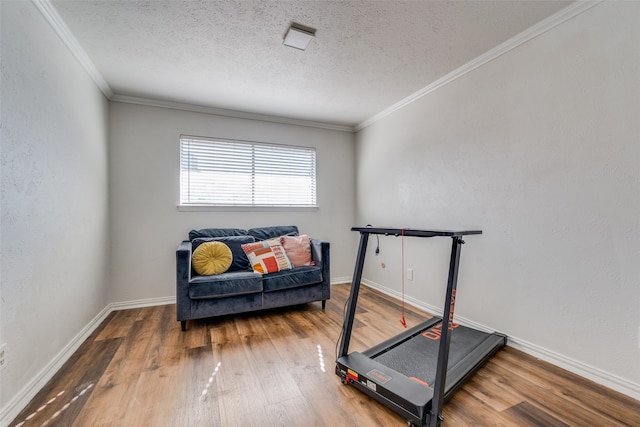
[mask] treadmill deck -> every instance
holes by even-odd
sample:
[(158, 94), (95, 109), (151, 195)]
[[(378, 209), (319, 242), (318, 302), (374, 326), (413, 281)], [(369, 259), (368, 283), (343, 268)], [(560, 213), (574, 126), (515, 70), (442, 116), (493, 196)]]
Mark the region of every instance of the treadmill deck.
[[(410, 378), (415, 378), (430, 386), (434, 384), (436, 373), (436, 366), (442, 322), (436, 324), (426, 329), (422, 333), (413, 336), (391, 348), (376, 354), (371, 354), (370, 357), (380, 363)], [(453, 324), (448, 362), (448, 370), (465, 361), (469, 354), (484, 341), (490, 338), (491, 334), (483, 332), (457, 324)]]
[[(368, 395), (389, 407), (417, 425), (422, 425), (430, 411), (433, 397), (433, 386), (436, 374), (441, 323), (441, 318), (434, 317), (364, 352), (353, 352), (337, 359), (336, 373)], [(454, 324), (452, 330), (444, 396), (447, 401), (477, 370), (506, 344), (506, 336), (498, 333), (486, 333), (472, 328)]]

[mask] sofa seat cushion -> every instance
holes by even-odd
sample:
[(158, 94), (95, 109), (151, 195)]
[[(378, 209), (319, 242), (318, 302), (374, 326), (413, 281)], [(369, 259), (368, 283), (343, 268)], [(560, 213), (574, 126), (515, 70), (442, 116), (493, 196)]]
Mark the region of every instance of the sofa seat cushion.
[(249, 271), (238, 271), (228, 272), (216, 275), (204, 276), (195, 276), (189, 282), (189, 297), (192, 299), (212, 299), (259, 292), (263, 291), (262, 275)]
[(280, 271), (275, 273), (271, 273), (263, 276), (263, 286), (265, 292), (276, 291), (280, 290), (305, 286), (322, 282), (322, 271), (320, 266), (304, 266), (302, 267), (297, 267), (293, 269)]

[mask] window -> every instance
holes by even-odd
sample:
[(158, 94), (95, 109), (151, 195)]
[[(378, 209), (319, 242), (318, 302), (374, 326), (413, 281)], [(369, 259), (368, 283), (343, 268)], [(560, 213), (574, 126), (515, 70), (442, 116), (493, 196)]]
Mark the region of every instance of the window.
[(248, 206), (268, 206), (311, 207), (316, 206), (316, 153), (314, 148), (299, 147), (252, 142), (181, 136), (180, 141), (180, 205)]

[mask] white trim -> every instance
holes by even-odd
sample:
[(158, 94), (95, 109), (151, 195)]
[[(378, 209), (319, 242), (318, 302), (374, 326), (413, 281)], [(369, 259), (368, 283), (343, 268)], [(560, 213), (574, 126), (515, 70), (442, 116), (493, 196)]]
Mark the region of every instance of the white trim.
[(345, 284), (349, 284), (352, 282), (352, 278), (349, 276), (345, 276), (343, 277), (335, 277), (330, 279), (330, 285)]
[(172, 304), (176, 303), (176, 296), (170, 296), (168, 297), (164, 297), (152, 298), (137, 300), (114, 303), (111, 303), (109, 306), (110, 312), (115, 311), (138, 308), (155, 306)]
[[(176, 296), (169, 296), (112, 303), (109, 304), (97, 315), (36, 375), (0, 410), (0, 426), (4, 427), (10, 424), (46, 384), (72, 356), (77, 349), (84, 343), (97, 328), (113, 311), (170, 304), (176, 304)], [(351, 278), (348, 277), (331, 279), (331, 284), (350, 282)]]
[(239, 111), (206, 106), (159, 100), (140, 97), (121, 95), (116, 94), (110, 100), (114, 102), (118, 102), (148, 106), (162, 108), (201, 113), (236, 118), (248, 119), (252, 120), (317, 128), (347, 132), (353, 133), (354, 129), (352, 126), (332, 124), (270, 115)]
[(590, 380), (640, 401), (640, 385), (632, 382), (620, 377), (584, 363), (518, 338), (509, 336), (508, 339), (508, 345), (530, 355)]
[[(640, 401), (640, 385), (600, 369), (542, 347), (516, 337), (507, 336), (507, 345), (539, 359), (554, 365), (606, 387), (626, 395)], [(442, 308), (430, 305), (411, 297), (404, 296), (405, 303), (436, 315), (442, 316)], [(369, 280), (362, 280), (363, 284), (379, 291), (398, 300), (402, 298), (401, 293)], [(492, 332), (493, 330), (484, 325), (456, 315), (455, 319), (457, 323), (487, 332)]]
[(71, 357), (78, 349), (107, 317), (111, 312), (120, 310), (153, 306), (171, 304), (175, 304), (177, 298), (173, 297), (164, 297), (130, 301), (109, 304), (97, 315), (37, 374), (0, 410), (0, 426), (8, 426), (28, 404), (35, 396)]
[(254, 212), (258, 211), (277, 212), (289, 212), (293, 211), (300, 212), (311, 212), (318, 211), (319, 206), (272, 206), (258, 205), (254, 206), (242, 205), (234, 206), (212, 205), (177, 205), (177, 210), (181, 212), (197, 212), (220, 211), (233, 211)]
[[(427, 312), (434, 315), (441, 316), (443, 315), (443, 311), (442, 307), (439, 307), (424, 303), (424, 302), (412, 297), (405, 295), (403, 300), (406, 304)], [(397, 300), (402, 300), (402, 294), (399, 292), (388, 288), (375, 282), (369, 280), (363, 279), (362, 283), (367, 286), (393, 298)], [(456, 315), (455, 319), (458, 324), (469, 327), (482, 331), (491, 333), (495, 331), (490, 328), (466, 318)]]
[(604, 1), (605, 0), (596, 0), (594, 1), (578, 1), (552, 15), (481, 55), (444, 76), (418, 91), (396, 103), (370, 118), (359, 124), (355, 128), (356, 133), (357, 132), (390, 115), (396, 111), (401, 109), (426, 95), (457, 79), (519, 46), (527, 42)]
[(145, 98), (114, 94), (108, 84), (55, 9), (49, 0), (32, 0), (32, 2), (43, 15), (71, 52), (85, 69), (105, 96), (111, 101), (186, 111), (285, 124), (295, 125), (347, 132), (356, 132), (365, 128), (430, 93), (536, 37), (604, 1), (600, 0), (578, 1), (574, 3), (485, 53), (444, 76), (429, 85), (355, 126), (340, 125), (247, 112), (168, 101), (163, 101)]
[(276, 116), (211, 107), (168, 101), (163, 101), (139, 97), (114, 94), (109, 85), (49, 0), (31, 0), (73, 55), (88, 73), (98, 87), (109, 101), (134, 104), (193, 112), (197, 112), (215, 115), (238, 118), (324, 129), (353, 133), (355, 127), (346, 125), (341, 125)]
[(45, 18), (67, 47), (84, 68), (107, 99), (111, 100), (114, 94), (108, 84), (65, 23), (49, 0), (32, 0), (32, 2)]
[(6, 426), (13, 421), (35, 396), (58, 371), (64, 364), (105, 319), (112, 311), (109, 305), (97, 315), (37, 374), (0, 410), (0, 426)]
[[(27, 384), (0, 410), (0, 426), (8, 426), (57, 372), (82, 344), (108, 316), (111, 312), (120, 310), (170, 304), (175, 304), (175, 297), (171, 296), (130, 301), (109, 304), (97, 315)], [(633, 398), (640, 400), (640, 385), (554, 352), (515, 337), (508, 337), (508, 345), (540, 359), (555, 365)], [(414, 298), (405, 296), (405, 302), (410, 305), (436, 315), (442, 315), (442, 309), (422, 302)], [(363, 284), (379, 291), (396, 299), (400, 299), (402, 294), (371, 281), (363, 280)], [(459, 316), (455, 318), (459, 324), (490, 332), (490, 328)], [(353, 280), (349, 276), (331, 278), (331, 284), (349, 283)]]

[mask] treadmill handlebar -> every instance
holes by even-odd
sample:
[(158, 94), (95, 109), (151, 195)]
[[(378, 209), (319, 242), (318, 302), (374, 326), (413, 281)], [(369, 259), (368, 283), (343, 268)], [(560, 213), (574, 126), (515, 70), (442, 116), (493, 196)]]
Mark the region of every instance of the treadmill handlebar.
[(482, 234), (482, 230), (465, 230), (461, 231), (445, 230), (433, 230), (404, 228), (382, 227), (376, 227), (369, 226), (365, 227), (352, 227), (350, 231), (357, 231), (363, 234), (372, 234), (385, 235), (402, 236), (400, 235), (415, 237), (452, 237)]

